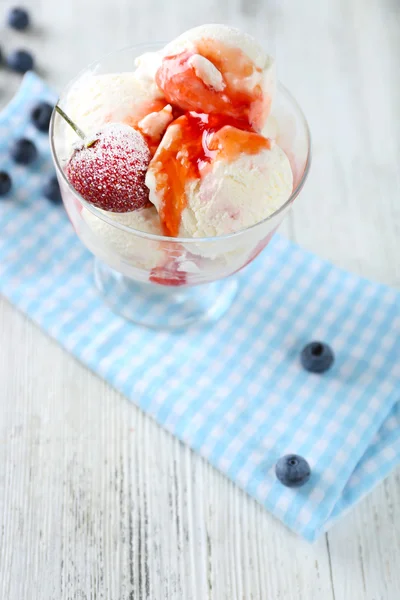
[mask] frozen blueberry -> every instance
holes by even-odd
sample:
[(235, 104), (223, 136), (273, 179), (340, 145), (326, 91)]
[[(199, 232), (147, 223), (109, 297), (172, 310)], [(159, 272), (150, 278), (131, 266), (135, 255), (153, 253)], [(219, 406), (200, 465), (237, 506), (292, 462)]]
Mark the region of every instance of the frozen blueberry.
[(51, 176), (43, 187), (43, 193), (45, 197), (53, 203), (57, 204), (61, 203), (62, 199), (59, 184), (56, 176)]
[(10, 190), (12, 186), (12, 182), (11, 178), (8, 174), (8, 173), (4, 171), (0, 171), (0, 196), (5, 196)]
[(37, 149), (33, 142), (30, 139), (22, 138), (15, 141), (11, 148), (11, 155), (15, 162), (19, 164), (27, 165), (31, 163), (36, 160), (38, 154)]
[(302, 351), (300, 356), (301, 364), (305, 370), (315, 373), (322, 373), (328, 370), (332, 365), (334, 361), (334, 354), (330, 346), (322, 342), (314, 341), (305, 346)]
[(30, 22), (29, 13), (24, 9), (19, 7), (15, 7), (10, 10), (7, 21), (9, 26), (14, 29), (22, 31), (29, 27)]
[(34, 60), (32, 56), (28, 51), (22, 50), (16, 50), (9, 54), (7, 58), (7, 66), (11, 69), (19, 73), (24, 73), (34, 68)]
[(31, 118), (33, 123), (39, 131), (44, 133), (48, 132), (49, 128), (50, 121), (53, 109), (53, 106), (46, 102), (39, 102), (33, 109), (31, 113)]
[(282, 484), (288, 487), (299, 487), (305, 484), (310, 479), (311, 471), (308, 462), (300, 456), (293, 454), (282, 456), (277, 462), (275, 468), (275, 472), (278, 479)]

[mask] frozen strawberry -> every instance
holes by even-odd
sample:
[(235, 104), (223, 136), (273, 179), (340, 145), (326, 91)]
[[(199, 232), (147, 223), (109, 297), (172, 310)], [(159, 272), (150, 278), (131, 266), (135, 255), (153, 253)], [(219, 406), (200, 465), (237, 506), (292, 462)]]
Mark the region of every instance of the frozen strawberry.
[(82, 142), (82, 145), (75, 150), (64, 170), (68, 179), (75, 189), (84, 199), (97, 207), (110, 212), (121, 213), (135, 211), (147, 205), (149, 201), (149, 191), (145, 184), (145, 177), (150, 159), (149, 147), (140, 132), (127, 125), (111, 123), (106, 125), (97, 132), (92, 141), (88, 143)]

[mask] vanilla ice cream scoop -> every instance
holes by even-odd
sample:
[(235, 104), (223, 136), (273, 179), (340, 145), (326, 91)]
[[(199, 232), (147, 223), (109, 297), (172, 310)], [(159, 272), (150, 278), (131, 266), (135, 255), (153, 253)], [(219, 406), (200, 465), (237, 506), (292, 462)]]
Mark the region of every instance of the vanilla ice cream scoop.
[[(92, 211), (83, 206), (81, 213), (81, 222), (79, 234), (91, 250), (116, 268), (122, 270), (121, 261), (125, 261), (137, 268), (148, 269), (154, 268), (163, 261), (163, 252), (160, 244), (156, 241), (143, 243), (143, 239), (134, 232), (117, 227), (120, 224), (130, 229), (156, 235), (162, 235), (159, 218), (156, 210), (153, 206), (144, 208), (128, 213), (111, 213), (100, 210)], [(109, 221), (116, 222), (114, 227)], [(102, 219), (101, 215), (105, 216), (107, 220)]]
[[(162, 93), (156, 85), (149, 85), (142, 72), (138, 77), (134, 72), (112, 74), (95, 74), (89, 73), (77, 80), (70, 90), (65, 101), (65, 110), (70, 118), (88, 135), (107, 123), (123, 123), (135, 126), (150, 113), (161, 111), (167, 103), (163, 97)], [(69, 154), (72, 145), (79, 139), (68, 125), (65, 129), (65, 137), (66, 149)]]
[(275, 145), (270, 149), (266, 149), (255, 155), (243, 154), (232, 162), (216, 161), (209, 172), (200, 180), (189, 182), (186, 192), (187, 196), (187, 207), (183, 210), (180, 231), (181, 237), (214, 237), (231, 233), (252, 226), (268, 217), (284, 204), (292, 192), (293, 180), (289, 162), (282, 149)]
[(273, 142), (251, 130), (241, 130), (219, 116), (196, 115), (192, 113), (179, 118), (169, 126), (158, 149), (149, 166), (146, 176), (146, 184), (150, 191), (150, 200), (158, 210), (164, 233), (171, 236), (190, 237), (212, 237), (228, 234), (251, 226), (263, 220), (283, 205), (290, 196), (293, 186), (293, 177), (289, 161), (282, 149)]
[(248, 122), (256, 131), (261, 131), (269, 114), (275, 90), (275, 70), (273, 58), (269, 57), (252, 37), (234, 28), (223, 25), (213, 24), (202, 26), (189, 30), (167, 45), (162, 52), (162, 62), (155, 75), (156, 82), (169, 102), (177, 106), (183, 111), (224, 114)]

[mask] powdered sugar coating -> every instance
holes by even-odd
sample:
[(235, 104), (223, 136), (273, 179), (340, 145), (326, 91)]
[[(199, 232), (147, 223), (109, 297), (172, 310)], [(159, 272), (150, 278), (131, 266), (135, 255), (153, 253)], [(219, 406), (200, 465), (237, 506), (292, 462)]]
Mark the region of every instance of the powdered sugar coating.
[(104, 210), (119, 213), (123, 213), (141, 209), (149, 203), (149, 191), (145, 184), (145, 177), (150, 158), (150, 152), (147, 144), (140, 132), (127, 125), (115, 123), (110, 123), (101, 128), (96, 135), (97, 139), (94, 144), (87, 148), (84, 144), (74, 152), (65, 169), (67, 177), (77, 191), (87, 201)]

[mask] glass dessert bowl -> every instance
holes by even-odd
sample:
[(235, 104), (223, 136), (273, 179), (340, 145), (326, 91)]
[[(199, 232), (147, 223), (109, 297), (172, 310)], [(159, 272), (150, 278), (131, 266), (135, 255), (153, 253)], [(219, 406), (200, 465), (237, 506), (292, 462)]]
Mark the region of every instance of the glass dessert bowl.
[[(65, 144), (67, 125), (57, 113), (53, 113), (50, 129), (51, 148), (65, 208), (78, 237), (95, 257), (95, 283), (106, 303), (116, 312), (135, 323), (156, 328), (179, 328), (193, 322), (216, 320), (229, 308), (234, 299), (240, 280), (236, 274), (256, 258), (267, 245), (304, 185), (310, 167), (310, 134), (306, 120), (299, 106), (284, 86), (278, 84), (267, 126), (289, 159), (293, 175), (293, 190), (285, 202), (260, 222), (232, 233), (210, 237), (172, 237), (160, 234), (152, 211), (145, 209), (137, 213), (115, 213), (102, 210), (87, 201), (76, 190), (67, 178), (65, 171), (68, 155)], [(139, 55), (160, 50), (162, 43), (134, 46), (111, 54), (91, 65), (67, 86), (59, 100), (61, 107), (77, 80), (93, 75), (128, 72)]]

